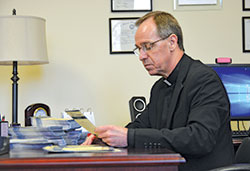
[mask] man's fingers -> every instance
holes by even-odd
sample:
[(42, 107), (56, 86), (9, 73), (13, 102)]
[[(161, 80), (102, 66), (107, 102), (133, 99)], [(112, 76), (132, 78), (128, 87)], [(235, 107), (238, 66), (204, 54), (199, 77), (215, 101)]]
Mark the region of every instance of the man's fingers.
[(92, 134), (88, 134), (88, 137), (87, 135), (86, 140), (80, 145), (91, 145), (96, 136)]

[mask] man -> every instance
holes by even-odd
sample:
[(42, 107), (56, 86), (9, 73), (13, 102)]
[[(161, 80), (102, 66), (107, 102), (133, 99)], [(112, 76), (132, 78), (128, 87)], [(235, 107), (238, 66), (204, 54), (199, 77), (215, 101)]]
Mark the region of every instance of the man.
[[(214, 71), (199, 61), (194, 60), (184, 53), (183, 40), (181, 28), (175, 18), (170, 14), (164, 12), (157, 11), (146, 14), (135, 23), (138, 27), (135, 37), (136, 47), (134, 51), (139, 58), (150, 75), (157, 75), (162, 77), (152, 86), (150, 101), (146, 109), (135, 121), (128, 124), (125, 128), (114, 126), (102, 126), (96, 128), (96, 132), (103, 141), (111, 146), (135, 148), (167, 148), (181, 154), (186, 159), (186, 163), (179, 166), (179, 170), (206, 170), (232, 164), (234, 153), (231, 134), (230, 121), (230, 108), (229, 101), (224, 86)], [(84, 144), (89, 144), (93, 141), (90, 137)]]

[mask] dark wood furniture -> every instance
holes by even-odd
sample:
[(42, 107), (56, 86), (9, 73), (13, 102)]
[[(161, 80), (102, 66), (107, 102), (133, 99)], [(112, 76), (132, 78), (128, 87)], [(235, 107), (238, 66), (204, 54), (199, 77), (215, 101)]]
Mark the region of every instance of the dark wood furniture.
[(123, 149), (119, 152), (88, 153), (48, 153), (41, 150), (30, 150), (20, 149), (15, 151), (10, 151), (10, 154), (0, 155), (0, 169), (7, 170), (70, 170), (83, 170), (90, 171), (94, 170), (115, 171), (119, 170), (120, 171), (129, 170), (134, 171), (134, 170), (138, 171), (143, 170), (143, 171), (156, 170), (158, 171), (163, 170), (167, 170), (174, 171), (178, 170), (178, 165), (185, 162), (184, 158), (178, 154), (168, 150), (160, 149), (131, 150), (127, 149)]

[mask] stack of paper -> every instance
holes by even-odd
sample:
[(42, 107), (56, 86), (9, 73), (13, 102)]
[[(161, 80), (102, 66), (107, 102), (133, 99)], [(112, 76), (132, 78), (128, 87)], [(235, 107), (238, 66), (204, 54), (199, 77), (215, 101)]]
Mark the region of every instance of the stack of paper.
[(28, 126), (30, 127), (13, 127), (9, 128), (9, 134), (10, 134), (12, 138), (19, 139), (39, 138), (43, 137), (44, 138), (48, 139), (55, 138), (59, 138), (66, 134), (65, 133), (62, 128), (61, 126), (45, 127), (34, 127)]
[(62, 129), (65, 131), (73, 130), (82, 127), (79, 124), (72, 119), (58, 118), (45, 117), (43, 118), (35, 117), (31, 117), (31, 122), (32, 126), (37, 127), (45, 127), (58, 126), (62, 126)]
[(29, 127), (11, 127), (10, 129), (9, 127), (10, 143), (10, 148), (13, 149), (20, 148), (31, 149), (35, 149), (40, 148), (49, 144), (57, 144), (64, 145), (66, 144), (64, 138), (63, 140), (63, 136), (65, 135), (65, 133), (62, 129), (62, 127), (49, 127), (45, 128)]
[(32, 126), (26, 127), (12, 127), (9, 129), (10, 141), (10, 145), (11, 149), (21, 148), (30, 149), (34, 149), (41, 148), (48, 145), (56, 145), (61, 146), (72, 145), (76, 145), (80, 144), (85, 140), (87, 133), (83, 134), (81, 130), (77, 130), (81, 126), (74, 121), (75, 120), (69, 119), (44, 118), (31, 118), (32, 124)]

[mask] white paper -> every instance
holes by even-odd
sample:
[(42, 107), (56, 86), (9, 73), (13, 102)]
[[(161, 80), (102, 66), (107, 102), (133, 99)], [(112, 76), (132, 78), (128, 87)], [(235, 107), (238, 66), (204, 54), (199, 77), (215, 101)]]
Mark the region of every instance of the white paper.
[[(89, 121), (94, 125), (95, 125), (95, 120), (94, 113), (92, 112), (86, 111), (88, 112), (83, 112), (84, 116), (86, 116)], [(68, 115), (64, 110), (61, 114), (62, 114), (62, 118), (72, 119), (72, 117)], [(82, 132), (88, 132), (85, 128), (81, 127)]]
[(250, 50), (250, 19), (246, 19), (245, 22), (245, 48), (246, 50)]
[(134, 9), (137, 10), (147, 10), (151, 9), (151, 5), (150, 2), (151, 4), (150, 0), (145, 1), (147, 0), (134, 0)]
[(216, 5), (217, 4), (217, 0), (178, 0), (178, 5)]
[(115, 10), (129, 10), (134, 9), (134, 0), (114, 0), (113, 2), (113, 6)]
[(134, 47), (135, 42), (134, 41), (134, 36), (137, 29), (135, 25), (136, 20), (113, 20), (112, 23), (112, 50), (115, 51), (132, 51)]
[(147, 10), (151, 9), (151, 1), (149, 0), (113, 0), (113, 6), (114, 10)]
[(250, 8), (250, 0), (245, 0), (245, 8)]

